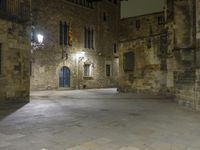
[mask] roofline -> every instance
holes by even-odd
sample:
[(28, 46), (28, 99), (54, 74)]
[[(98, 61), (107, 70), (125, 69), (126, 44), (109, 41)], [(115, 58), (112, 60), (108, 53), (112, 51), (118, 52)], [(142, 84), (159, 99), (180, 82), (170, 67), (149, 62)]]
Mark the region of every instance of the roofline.
[(136, 18), (148, 16), (159, 14), (164, 14), (164, 11), (158, 11), (160, 12), (155, 12), (147, 14), (139, 15), (125, 18), (121, 18), (120, 20), (124, 20)]

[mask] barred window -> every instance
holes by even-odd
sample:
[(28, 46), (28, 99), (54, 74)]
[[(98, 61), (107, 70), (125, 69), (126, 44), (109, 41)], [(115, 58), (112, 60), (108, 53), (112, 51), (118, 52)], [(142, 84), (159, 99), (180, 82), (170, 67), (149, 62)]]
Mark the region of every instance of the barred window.
[(84, 64), (84, 76), (87, 77), (91, 77), (92, 76), (91, 71), (91, 64)]
[(106, 64), (106, 76), (109, 77), (111, 76), (111, 65), (110, 64)]

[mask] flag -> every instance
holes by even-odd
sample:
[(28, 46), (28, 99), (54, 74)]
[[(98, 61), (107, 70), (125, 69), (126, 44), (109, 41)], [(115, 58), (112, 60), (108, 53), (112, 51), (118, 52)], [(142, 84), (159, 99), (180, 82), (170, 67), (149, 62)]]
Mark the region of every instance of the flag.
[(73, 36), (72, 32), (71, 23), (69, 27), (68, 38), (68, 45), (71, 46), (72, 46), (73, 40)]

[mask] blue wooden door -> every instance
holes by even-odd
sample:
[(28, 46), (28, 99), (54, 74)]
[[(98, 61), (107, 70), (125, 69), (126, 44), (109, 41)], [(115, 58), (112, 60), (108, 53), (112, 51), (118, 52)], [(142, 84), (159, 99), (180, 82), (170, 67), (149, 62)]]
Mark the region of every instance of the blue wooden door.
[(70, 87), (70, 71), (68, 67), (62, 67), (59, 74), (59, 86), (62, 88), (66, 88)]

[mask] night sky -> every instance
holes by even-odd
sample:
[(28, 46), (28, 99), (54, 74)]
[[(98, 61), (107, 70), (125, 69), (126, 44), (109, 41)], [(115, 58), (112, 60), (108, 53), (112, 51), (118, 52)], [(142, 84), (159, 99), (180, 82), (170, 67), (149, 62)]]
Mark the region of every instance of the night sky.
[(134, 16), (141, 15), (154, 12), (160, 11), (164, 10), (163, 9), (164, 0), (130, 0), (122, 2), (122, 5), (121, 8), (122, 6), (121, 17), (123, 17), (121, 18)]

